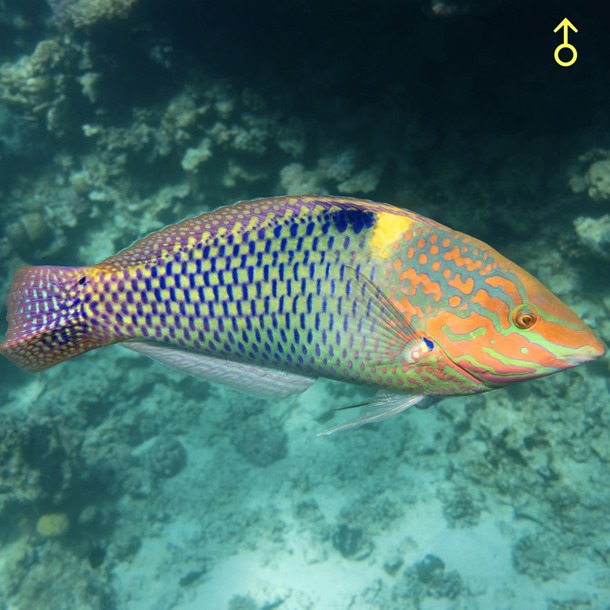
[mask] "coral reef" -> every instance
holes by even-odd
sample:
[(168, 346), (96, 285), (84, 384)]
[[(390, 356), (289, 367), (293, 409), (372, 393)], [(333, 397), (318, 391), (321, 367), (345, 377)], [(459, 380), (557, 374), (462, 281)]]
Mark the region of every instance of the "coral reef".
[(59, 24), (64, 25), (68, 24), (76, 28), (82, 28), (91, 26), (101, 21), (127, 17), (132, 7), (136, 4), (137, 0), (47, 0), (49, 5), (53, 11), (53, 15)]
[[(610, 151), (594, 148), (579, 156), (577, 160), (570, 168), (568, 174), (568, 183), (572, 192), (578, 195), (586, 193), (590, 200), (603, 205), (610, 197)], [(592, 216), (581, 215), (573, 220), (574, 227), (579, 246), (585, 251), (607, 260), (610, 256), (610, 215), (605, 214), (600, 217), (598, 213)]]
[(50, 610), (60, 610), (70, 607), (77, 607), (89, 610), (104, 610), (115, 607), (115, 597), (109, 584), (89, 566), (84, 563), (76, 556), (66, 554), (61, 548), (54, 546), (54, 542), (48, 542), (35, 553), (29, 553), (28, 549), (18, 543), (13, 545), (9, 550), (3, 549), (3, 554), (7, 564), (11, 566), (11, 570), (3, 570), (0, 577), (3, 581), (3, 591), (10, 596), (18, 592), (20, 607), (40, 608), (41, 596), (45, 598), (44, 605)]
[(31, 55), (24, 55), (14, 62), (6, 62), (0, 65), (0, 102), (10, 108), (14, 114), (30, 122), (39, 124), (57, 136), (64, 136), (66, 129), (75, 128), (66, 116), (73, 108), (71, 93), (73, 70), (80, 71), (88, 64), (85, 58), (87, 51), (75, 44), (67, 44), (58, 36), (39, 42)]
[(598, 218), (582, 217), (577, 217), (574, 221), (575, 230), (580, 242), (584, 248), (604, 259), (610, 259), (610, 214), (606, 214)]
[(568, 183), (571, 190), (574, 194), (586, 193), (589, 198), (598, 202), (603, 202), (610, 198), (610, 151), (595, 147), (579, 155), (576, 160), (571, 165), (568, 171)]

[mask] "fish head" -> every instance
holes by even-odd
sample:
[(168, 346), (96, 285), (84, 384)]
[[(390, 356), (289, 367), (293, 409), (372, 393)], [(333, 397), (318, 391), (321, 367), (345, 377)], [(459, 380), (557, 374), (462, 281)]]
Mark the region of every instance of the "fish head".
[(462, 307), (446, 308), (430, 321), (428, 329), (453, 365), (458, 367), (490, 388), (547, 375), (602, 357), (606, 352), (606, 345), (580, 318), (577, 314), (530, 274), (493, 250), (489, 249), (497, 260), (492, 272), (479, 276), (470, 297)]

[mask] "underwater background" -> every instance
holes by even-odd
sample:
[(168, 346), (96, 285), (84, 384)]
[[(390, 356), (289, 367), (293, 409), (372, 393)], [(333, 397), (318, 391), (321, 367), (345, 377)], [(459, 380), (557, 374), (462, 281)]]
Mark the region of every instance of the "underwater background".
[[(369, 198), (406, 207), (483, 240), (537, 276), (609, 343), (610, 339), (610, 12), (600, 3), (439, 0), (320, 2), (164, 0), (0, 0), (0, 317), (6, 319), (5, 299), (13, 272), (25, 264), (89, 265), (165, 225), (242, 199), (285, 194), (338, 194)], [(0, 608), (60, 610), (333, 610), (490, 609), (607, 610), (610, 606), (610, 426), (608, 358), (558, 375), (479, 396), (446, 399), (431, 409), (410, 411), (384, 423), (324, 438), (315, 435), (339, 420), (333, 410), (367, 395), (357, 387), (321, 381), (303, 395), (278, 401), (251, 398), (174, 372), (126, 350), (107, 347), (34, 376), (0, 360)], [(553, 56), (563, 32), (552, 32), (566, 16), (579, 31), (568, 34), (579, 55), (573, 66), (560, 66)]]

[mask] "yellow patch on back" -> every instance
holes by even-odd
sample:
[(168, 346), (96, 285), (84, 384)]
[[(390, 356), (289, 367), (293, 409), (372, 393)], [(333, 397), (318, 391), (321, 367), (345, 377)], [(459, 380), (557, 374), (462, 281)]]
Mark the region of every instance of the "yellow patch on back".
[(411, 228), (414, 222), (410, 217), (384, 212), (377, 212), (372, 236), (370, 241), (370, 245), (373, 253), (382, 258), (388, 258), (391, 253), (393, 244), (402, 238), (405, 233)]

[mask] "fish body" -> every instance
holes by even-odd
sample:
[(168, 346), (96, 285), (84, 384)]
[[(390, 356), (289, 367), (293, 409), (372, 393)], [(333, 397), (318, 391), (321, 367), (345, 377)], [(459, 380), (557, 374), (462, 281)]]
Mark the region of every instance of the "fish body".
[(25, 267), (16, 273), (8, 299), (9, 331), (0, 351), (17, 365), (35, 372), (97, 347), (119, 343), (194, 374), (269, 395), (264, 386), (276, 387), (275, 395), (301, 391), (320, 377), (374, 386), (384, 395), (364, 421), (411, 400), (409, 395), (424, 397), (480, 393), (516, 381), (543, 376), (601, 356), (606, 347), (576, 314), (529, 274), (484, 243), (410, 211), (370, 201), (325, 197), (281, 197), (242, 202), (172, 225), (145, 238), (104, 261), (88, 267)]

